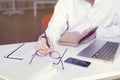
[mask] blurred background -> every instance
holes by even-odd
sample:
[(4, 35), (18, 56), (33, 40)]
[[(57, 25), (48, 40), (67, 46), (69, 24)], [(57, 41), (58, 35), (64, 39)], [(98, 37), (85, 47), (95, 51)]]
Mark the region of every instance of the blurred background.
[(54, 9), (55, 3), (56, 5), (57, 0), (0, 0), (0, 45), (5, 44), (17, 43), (26, 42), (37, 41), (39, 36), (41, 33), (41, 20), (44, 15), (48, 13), (52, 13)]

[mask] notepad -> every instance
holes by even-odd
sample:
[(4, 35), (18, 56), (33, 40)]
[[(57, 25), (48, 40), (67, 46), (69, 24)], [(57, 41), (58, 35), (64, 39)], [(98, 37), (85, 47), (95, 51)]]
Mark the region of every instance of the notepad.
[(79, 45), (81, 42), (95, 33), (98, 27), (96, 27), (92, 29), (89, 33), (85, 34), (81, 34), (77, 32), (70, 32), (66, 31), (61, 37), (58, 41), (59, 44), (61, 45), (74, 46), (74, 47)]

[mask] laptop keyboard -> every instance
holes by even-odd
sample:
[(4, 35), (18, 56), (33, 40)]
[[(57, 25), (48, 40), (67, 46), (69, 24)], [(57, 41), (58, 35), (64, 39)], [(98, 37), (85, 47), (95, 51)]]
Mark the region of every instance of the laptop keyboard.
[(98, 59), (101, 59), (107, 61), (113, 61), (117, 50), (119, 46), (119, 43), (113, 42), (106, 41), (108, 42), (104, 41), (98, 40), (94, 42), (82, 51), (77, 55), (87, 57)]
[(108, 42), (102, 47), (100, 48), (102, 49), (100, 49), (91, 57), (101, 59), (109, 61), (113, 61), (114, 59), (115, 54), (119, 45), (120, 44), (112, 42)]

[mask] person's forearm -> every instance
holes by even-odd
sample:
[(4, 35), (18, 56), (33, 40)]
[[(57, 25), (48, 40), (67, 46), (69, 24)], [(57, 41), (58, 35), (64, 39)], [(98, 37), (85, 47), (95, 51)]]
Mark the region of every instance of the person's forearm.
[[(60, 38), (61, 34), (63, 34), (67, 27), (66, 20), (67, 22), (66, 11), (65, 5), (66, 6), (64, 3), (64, 0), (59, 0), (55, 7), (55, 9), (52, 17), (48, 25), (48, 27), (46, 31), (46, 33), (50, 39), (54, 42), (55, 42)], [(62, 15), (61, 13), (62, 11)]]

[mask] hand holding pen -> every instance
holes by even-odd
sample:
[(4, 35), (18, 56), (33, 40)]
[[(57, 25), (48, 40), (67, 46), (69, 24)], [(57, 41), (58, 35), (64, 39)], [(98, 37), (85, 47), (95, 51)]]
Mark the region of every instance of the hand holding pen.
[[(30, 65), (33, 60), (35, 56), (36, 55), (40, 55), (38, 53), (49, 53), (53, 51), (53, 46), (52, 41), (51, 43), (48, 37), (47, 36), (45, 31), (44, 36), (40, 37), (42, 38), (37, 42), (37, 50), (36, 51), (32, 56), (31, 60), (30, 61), (29, 63)], [(43, 54), (43, 55), (44, 55), (45, 54)]]
[(50, 45), (48, 41), (48, 38), (45, 31), (44, 35), (45, 34), (46, 45), (50, 48)]
[(39, 51), (46, 53), (52, 52), (54, 47), (53, 46), (52, 40), (51, 42), (50, 40), (47, 36), (45, 31), (44, 36), (40, 37), (42, 38), (37, 42), (37, 50), (41, 50)]

